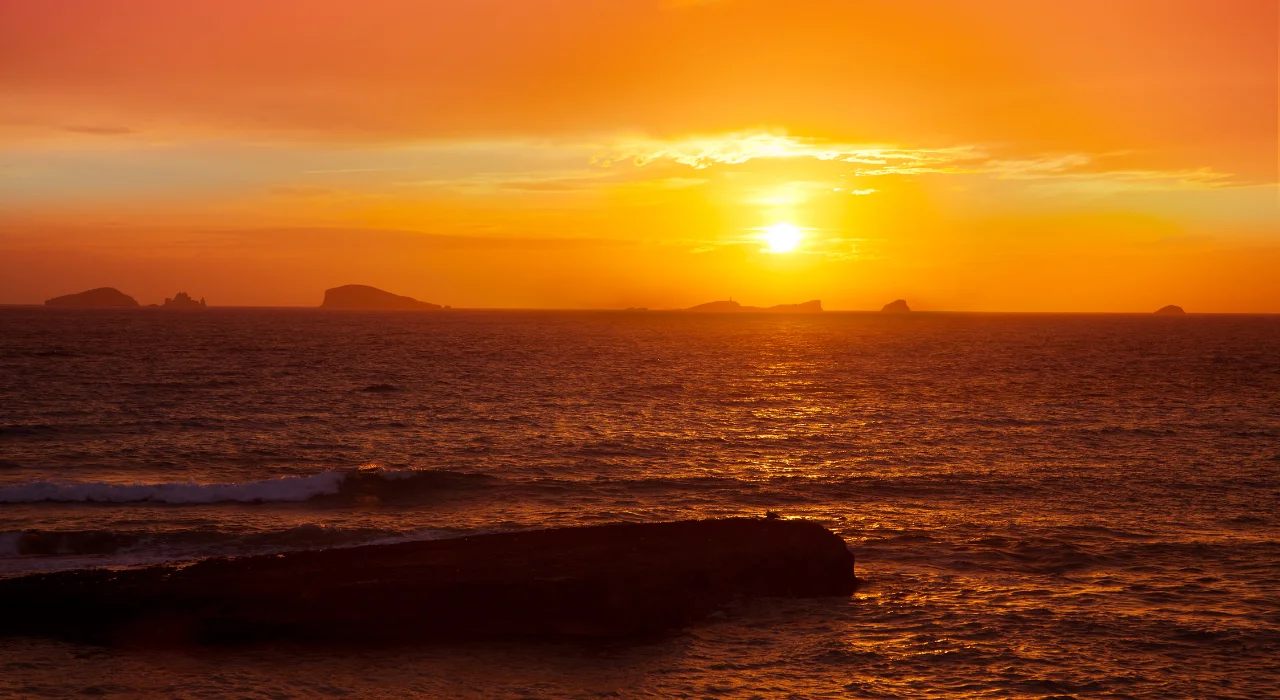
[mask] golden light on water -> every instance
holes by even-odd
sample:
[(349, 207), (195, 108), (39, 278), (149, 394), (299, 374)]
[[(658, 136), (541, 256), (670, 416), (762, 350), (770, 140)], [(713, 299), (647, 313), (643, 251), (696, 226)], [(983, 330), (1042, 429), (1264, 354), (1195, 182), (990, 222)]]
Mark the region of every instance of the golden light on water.
[(794, 251), (803, 239), (803, 235), (800, 229), (791, 223), (781, 222), (765, 228), (762, 238), (767, 246), (766, 251), (772, 253), (786, 253)]

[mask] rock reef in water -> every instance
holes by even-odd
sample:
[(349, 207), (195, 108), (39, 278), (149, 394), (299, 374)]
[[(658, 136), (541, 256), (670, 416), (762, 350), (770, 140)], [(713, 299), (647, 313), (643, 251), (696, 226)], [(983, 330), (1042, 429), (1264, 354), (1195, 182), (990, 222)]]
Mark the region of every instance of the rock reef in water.
[(1153, 312), (1157, 314), (1168, 315), (1180, 315), (1185, 314), (1184, 308), (1176, 305), (1167, 305)]
[(775, 517), (638, 524), (619, 524), (473, 536), (461, 538), (206, 560), (187, 566), (168, 565), (129, 570), (78, 570), (0, 580), (0, 633), (50, 636), (101, 643), (158, 644), (252, 642), (273, 639), (309, 641), (400, 640), (446, 640), (500, 636), (562, 636), (596, 638), (648, 636), (676, 630), (742, 596), (795, 597), (849, 596), (855, 588), (854, 558), (841, 538), (815, 522), (779, 519)]
[(912, 311), (905, 300), (898, 299), (883, 306), (881, 310), (883, 312), (899, 313)]
[(118, 308), (139, 307), (138, 301), (114, 288), (105, 287), (89, 290), (84, 292), (56, 297), (45, 301), (45, 306), (73, 308)]
[(420, 301), (411, 297), (396, 295), (368, 285), (347, 285), (326, 290), (321, 308), (347, 310), (440, 310), (442, 306)]
[(729, 300), (710, 302), (685, 309), (685, 311), (703, 313), (819, 313), (823, 311), (820, 299), (797, 304), (784, 304), (768, 307), (743, 306), (738, 302)]
[(174, 309), (202, 309), (207, 307), (205, 299), (201, 298), (198, 302), (193, 299), (185, 292), (179, 292), (172, 298), (166, 298), (163, 304), (163, 308)]

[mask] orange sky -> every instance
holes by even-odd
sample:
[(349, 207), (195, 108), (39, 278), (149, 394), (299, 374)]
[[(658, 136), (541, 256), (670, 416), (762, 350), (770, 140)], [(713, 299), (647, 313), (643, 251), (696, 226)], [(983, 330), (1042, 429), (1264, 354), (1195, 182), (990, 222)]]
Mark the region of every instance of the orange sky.
[[(459, 307), (676, 308), (730, 296), (758, 306), (820, 298), (829, 309), (868, 309), (900, 297), (925, 310), (1148, 311), (1171, 302), (1193, 311), (1280, 311), (1280, 204), (1277, 193), (1277, 3), (1272, 0), (784, 0), (222, 0), (0, 1), (0, 303), (27, 303), (96, 286), (115, 286), (149, 304), (183, 289), (219, 305), (318, 304), (324, 288), (356, 282)], [(769, 252), (761, 236), (779, 221), (799, 226), (804, 238), (792, 253)]]

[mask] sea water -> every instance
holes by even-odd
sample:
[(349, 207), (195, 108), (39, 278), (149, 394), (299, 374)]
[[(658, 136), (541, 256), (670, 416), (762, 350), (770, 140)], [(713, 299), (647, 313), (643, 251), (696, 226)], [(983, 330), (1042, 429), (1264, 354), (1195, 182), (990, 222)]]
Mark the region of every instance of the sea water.
[(546, 527), (776, 513), (819, 520), (845, 538), (856, 555), (861, 589), (849, 599), (743, 601), (665, 639), (598, 645), (548, 641), (342, 649), (289, 646), (171, 651), (85, 647), (47, 640), (0, 639), (0, 696), (242, 697), (777, 697), (1266, 697), (1280, 683), (1280, 316), (927, 314), (701, 315), (667, 312), (324, 312), (317, 310), (217, 309), (189, 312), (0, 308), (0, 576), (91, 566), (115, 566)]

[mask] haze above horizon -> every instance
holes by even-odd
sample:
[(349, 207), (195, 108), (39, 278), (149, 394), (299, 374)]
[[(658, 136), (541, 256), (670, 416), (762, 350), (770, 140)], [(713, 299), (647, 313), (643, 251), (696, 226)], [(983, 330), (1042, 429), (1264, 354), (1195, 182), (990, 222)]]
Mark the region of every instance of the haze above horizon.
[(0, 0), (0, 304), (23, 304), (108, 285), (150, 302), (184, 289), (217, 305), (315, 306), (318, 291), (359, 280), (406, 296), (461, 308), (684, 308), (729, 296), (762, 306), (820, 299), (829, 309), (874, 309), (903, 297), (915, 308), (963, 311), (1151, 311), (1171, 303), (1199, 312), (1280, 312), (1280, 198), (1277, 183), (1277, 4), (1270, 0), (1089, 0), (866, 3), (762, 0), (425, 0), (284, 0), (266, 5), (242, 0), (35, 3)]

